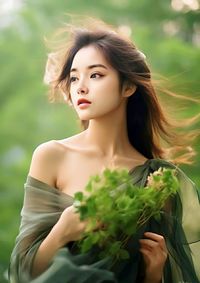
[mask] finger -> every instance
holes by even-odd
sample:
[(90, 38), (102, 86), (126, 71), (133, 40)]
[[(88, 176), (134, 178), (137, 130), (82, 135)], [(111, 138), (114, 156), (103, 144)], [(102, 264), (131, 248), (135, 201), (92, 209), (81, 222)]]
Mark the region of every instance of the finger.
[(158, 243), (159, 243), (159, 244), (162, 248), (163, 250), (167, 250), (165, 240), (163, 236), (155, 233), (149, 232), (145, 232), (144, 235), (146, 237)]
[(150, 232), (146, 232), (145, 231), (144, 236), (151, 239), (155, 241), (158, 241), (159, 243), (159, 241), (164, 239), (164, 237), (162, 235)]
[(158, 242), (147, 239), (142, 239), (140, 240), (139, 240), (142, 245), (153, 248), (157, 248), (160, 247), (159, 243)]
[(148, 249), (148, 250), (152, 252), (153, 251), (157, 250), (157, 248), (152, 246), (153, 245), (148, 245), (147, 243), (142, 241), (141, 239), (140, 241), (140, 248)]
[(152, 262), (152, 259), (154, 263), (158, 261), (161, 263), (165, 262), (168, 256), (168, 253), (163, 251), (164, 250), (160, 250), (160, 252), (157, 251), (159, 250), (151, 249), (151, 250), (146, 247), (142, 247), (139, 249), (141, 253), (142, 253), (145, 258), (145, 260), (149, 260), (147, 261)]
[(79, 227), (80, 231), (84, 231), (86, 228), (87, 224), (84, 222), (82, 220), (79, 224)]
[(141, 249), (146, 249), (150, 251), (151, 253), (152, 251), (152, 247), (149, 246), (144, 243), (141, 243), (140, 246)]
[(160, 254), (161, 256), (161, 254), (168, 255), (167, 247), (166, 249), (161, 246), (160, 244), (154, 241), (146, 239), (144, 239), (140, 240), (141, 249), (142, 248), (147, 249), (151, 252), (155, 254), (156, 252), (156, 254)]

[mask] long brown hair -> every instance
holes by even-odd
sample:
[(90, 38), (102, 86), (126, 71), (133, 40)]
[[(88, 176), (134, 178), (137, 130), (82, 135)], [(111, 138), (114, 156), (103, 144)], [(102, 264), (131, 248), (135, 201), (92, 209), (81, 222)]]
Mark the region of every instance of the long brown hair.
[[(69, 90), (70, 84), (69, 75), (74, 56), (80, 49), (88, 45), (92, 45), (99, 49), (113, 68), (117, 70), (119, 74), (121, 87), (126, 82), (137, 86), (136, 92), (128, 98), (127, 109), (127, 125), (129, 141), (136, 149), (148, 159), (155, 158), (164, 158), (172, 161), (176, 163), (191, 163), (191, 157), (195, 154), (190, 144), (199, 133), (193, 131), (181, 133), (178, 131), (178, 127), (183, 129), (183, 125), (187, 122), (187, 125), (192, 123), (195, 119), (188, 120), (178, 124), (178, 123), (170, 119), (168, 113), (164, 111), (153, 82), (150, 70), (147, 64), (144, 54), (138, 50), (131, 40), (118, 32), (114, 28), (96, 20), (92, 20), (83, 27), (79, 28), (67, 25), (61, 34), (66, 34), (71, 37), (63, 41), (59, 48), (55, 52), (50, 54), (46, 70), (46, 80), (50, 84), (53, 91), (50, 94), (50, 101), (55, 101), (58, 89), (67, 99), (70, 103), (70, 95)], [(86, 129), (88, 125), (88, 121), (82, 121), (83, 128)], [(174, 96), (174, 94), (166, 91), (169, 96)]]

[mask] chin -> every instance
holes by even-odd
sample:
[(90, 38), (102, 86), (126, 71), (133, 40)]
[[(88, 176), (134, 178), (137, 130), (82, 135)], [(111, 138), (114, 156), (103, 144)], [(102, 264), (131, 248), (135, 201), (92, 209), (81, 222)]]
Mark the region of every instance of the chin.
[(96, 113), (92, 115), (90, 112), (90, 114), (88, 113), (77, 113), (78, 116), (80, 120), (85, 120), (89, 121), (89, 120), (101, 118), (106, 116), (111, 113), (109, 112), (111, 111), (106, 112), (102, 111), (103, 112)]
[(81, 120), (89, 120), (93, 118), (89, 115), (78, 115), (78, 118)]

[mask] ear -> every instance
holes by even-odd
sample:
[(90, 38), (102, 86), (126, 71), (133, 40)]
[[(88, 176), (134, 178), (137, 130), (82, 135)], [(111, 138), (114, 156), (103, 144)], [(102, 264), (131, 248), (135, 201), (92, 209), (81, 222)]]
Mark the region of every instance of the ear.
[(129, 97), (134, 94), (137, 88), (137, 87), (136, 85), (125, 82), (122, 89), (122, 96), (125, 97)]

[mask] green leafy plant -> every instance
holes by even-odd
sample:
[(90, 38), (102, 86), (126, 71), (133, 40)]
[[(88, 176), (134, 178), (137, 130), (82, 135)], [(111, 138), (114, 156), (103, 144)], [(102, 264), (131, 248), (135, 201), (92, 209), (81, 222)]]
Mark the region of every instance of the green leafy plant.
[(135, 234), (141, 226), (147, 222), (152, 216), (157, 219), (161, 216), (162, 210), (167, 200), (172, 196), (177, 193), (179, 185), (175, 173), (175, 169), (160, 168), (148, 177), (146, 186), (142, 188), (133, 185), (133, 179), (127, 170), (112, 170), (106, 169), (101, 176), (97, 175), (91, 177), (85, 189), (85, 193), (81, 192), (76, 192), (74, 204), (80, 216), (80, 220), (87, 220), (87, 225), (83, 238), (79, 242), (80, 250), (84, 253), (91, 249), (93, 245), (98, 245), (101, 249), (100, 257), (112, 256), (118, 259), (124, 259), (129, 258), (129, 254), (125, 247), (129, 237)]

